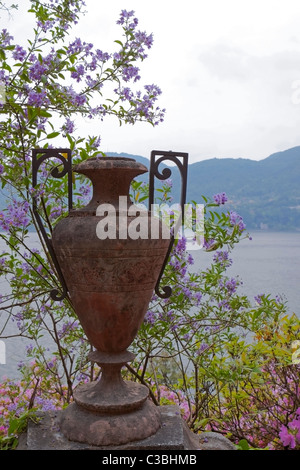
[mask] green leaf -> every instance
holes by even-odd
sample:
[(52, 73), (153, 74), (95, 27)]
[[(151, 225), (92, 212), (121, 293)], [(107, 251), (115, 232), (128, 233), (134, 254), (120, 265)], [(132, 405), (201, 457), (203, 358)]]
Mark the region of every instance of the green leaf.
[(249, 444), (248, 443), (246, 439), (243, 439), (239, 441), (238, 446), (241, 450), (250, 450)]
[(39, 115), (39, 116), (46, 117), (52, 117), (52, 114), (51, 114), (45, 110), (41, 109), (40, 108)]
[(47, 135), (48, 140), (49, 139), (55, 138), (56, 137), (60, 135), (60, 132), (53, 132)]
[(203, 427), (211, 421), (211, 418), (206, 418), (202, 419), (198, 422), (196, 423), (201, 427)]

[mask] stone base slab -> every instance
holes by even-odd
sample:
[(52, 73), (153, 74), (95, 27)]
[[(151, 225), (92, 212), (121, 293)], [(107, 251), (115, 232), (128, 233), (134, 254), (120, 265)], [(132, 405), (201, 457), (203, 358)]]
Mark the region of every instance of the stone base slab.
[(38, 423), (29, 420), (27, 431), (22, 437), (16, 450), (103, 450), (107, 451), (124, 450), (172, 450), (176, 451), (185, 450), (235, 450), (235, 446), (227, 439), (218, 433), (209, 432), (198, 435), (191, 432), (181, 417), (179, 408), (175, 405), (159, 406), (162, 425), (156, 433), (148, 438), (117, 446), (93, 446), (86, 444), (68, 440), (62, 433), (59, 426), (61, 411), (52, 411), (40, 413)]

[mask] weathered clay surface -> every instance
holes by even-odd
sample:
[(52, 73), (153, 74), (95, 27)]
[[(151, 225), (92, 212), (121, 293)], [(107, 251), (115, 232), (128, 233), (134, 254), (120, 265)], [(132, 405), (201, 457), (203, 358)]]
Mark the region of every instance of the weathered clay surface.
[(73, 403), (67, 407), (61, 417), (60, 426), (63, 433), (67, 436), (70, 441), (81, 442), (96, 446), (123, 445), (133, 441), (144, 439), (156, 433), (161, 425), (160, 414), (158, 409), (150, 400), (146, 400), (142, 407), (129, 413), (121, 414), (102, 414), (89, 411)]
[[(146, 167), (132, 159), (114, 158), (90, 158), (76, 166), (75, 170), (91, 179), (93, 186), (93, 196), (91, 202), (85, 207), (79, 210), (74, 210), (57, 224), (53, 232), (52, 239), (53, 247), (66, 283), (73, 306), (88, 339), (96, 349), (96, 358), (90, 358), (100, 365), (102, 374), (99, 383), (80, 386), (74, 393), (75, 402), (62, 412), (61, 425), (62, 432), (69, 440), (97, 446), (104, 445), (119, 445), (139, 439), (147, 438), (156, 432), (161, 425), (159, 412), (148, 399), (148, 389), (142, 385), (126, 383), (122, 380), (120, 369), (128, 360), (127, 348), (132, 343), (145, 316), (171, 240), (162, 237), (162, 230), (156, 230), (156, 238), (152, 237), (153, 217), (150, 212), (145, 211), (141, 214), (130, 201), (129, 193), (130, 183), (134, 177), (147, 171)], [(143, 227), (143, 237), (133, 238), (130, 234), (130, 228), (137, 220)], [(99, 225), (104, 222), (115, 230), (113, 235), (99, 236)], [(159, 219), (155, 219), (156, 228), (161, 226)]]
[[(155, 220), (157, 225), (161, 223), (146, 211), (143, 214), (143, 220), (147, 221), (147, 238), (133, 239), (129, 236), (122, 238), (136, 217), (126, 217), (128, 207), (119, 212), (119, 196), (125, 197), (128, 204), (132, 208), (129, 196), (130, 181), (136, 176), (148, 170), (134, 160), (108, 157), (88, 160), (78, 165), (74, 170), (89, 177), (93, 183), (93, 199), (84, 209), (70, 211), (69, 216), (59, 222), (53, 231), (52, 242), (59, 263), (68, 288), (69, 294), (81, 324), (88, 338), (97, 350), (109, 352), (122, 352), (132, 343), (143, 320), (153, 293), (169, 244), (169, 239), (151, 238), (151, 223)], [(97, 224), (106, 217), (107, 225), (116, 223), (116, 238), (99, 239), (97, 235)], [(110, 214), (100, 216), (96, 215), (99, 204), (110, 204), (114, 211)]]

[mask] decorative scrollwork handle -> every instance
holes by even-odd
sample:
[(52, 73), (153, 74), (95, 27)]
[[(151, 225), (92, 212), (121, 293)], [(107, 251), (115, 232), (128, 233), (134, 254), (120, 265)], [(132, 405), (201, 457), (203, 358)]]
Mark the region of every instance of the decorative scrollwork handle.
[[(164, 168), (160, 174), (158, 166), (164, 161), (168, 160), (175, 163), (180, 172), (181, 178), (181, 196), (180, 200), (182, 219), (180, 220), (184, 220), (184, 206), (186, 202), (187, 179), (188, 165), (188, 154), (186, 153), (169, 151), (169, 152), (155, 150), (151, 152), (150, 168), (149, 183), (149, 211), (154, 203), (154, 183), (155, 177), (161, 180), (165, 180), (171, 177), (172, 172), (170, 168)], [(175, 234), (173, 233), (170, 237), (170, 242), (161, 271), (156, 284), (155, 291), (158, 296), (164, 299), (168, 298), (172, 295), (172, 290), (170, 286), (166, 286), (162, 287), (163, 293), (160, 292), (160, 282), (169, 259), (175, 240)], [(156, 161), (156, 156), (160, 157)]]
[[(32, 149), (32, 187), (35, 188), (37, 184), (37, 178), (39, 167), (45, 160), (55, 158), (60, 160), (63, 165), (63, 168), (60, 172), (56, 166), (51, 171), (51, 175), (55, 178), (60, 178), (67, 174), (68, 176), (68, 204), (69, 212), (72, 208), (72, 164), (71, 149)], [(53, 300), (60, 301), (66, 297), (68, 292), (66, 283), (54, 251), (51, 238), (49, 238), (37, 208), (37, 196), (33, 195), (33, 213), (44, 240), (54, 265), (62, 287), (62, 291), (60, 294), (57, 288), (52, 289), (50, 295)], [(66, 158), (63, 154), (64, 154), (68, 157)]]

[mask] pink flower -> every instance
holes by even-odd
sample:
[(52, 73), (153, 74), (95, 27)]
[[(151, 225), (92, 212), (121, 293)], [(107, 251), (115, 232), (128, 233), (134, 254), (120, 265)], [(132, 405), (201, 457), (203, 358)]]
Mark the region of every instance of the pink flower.
[(280, 432), (279, 431), (279, 436), (282, 442), (285, 447), (289, 446), (291, 449), (295, 448), (296, 443), (295, 438), (295, 436), (289, 433), (288, 429), (284, 426), (282, 426)]

